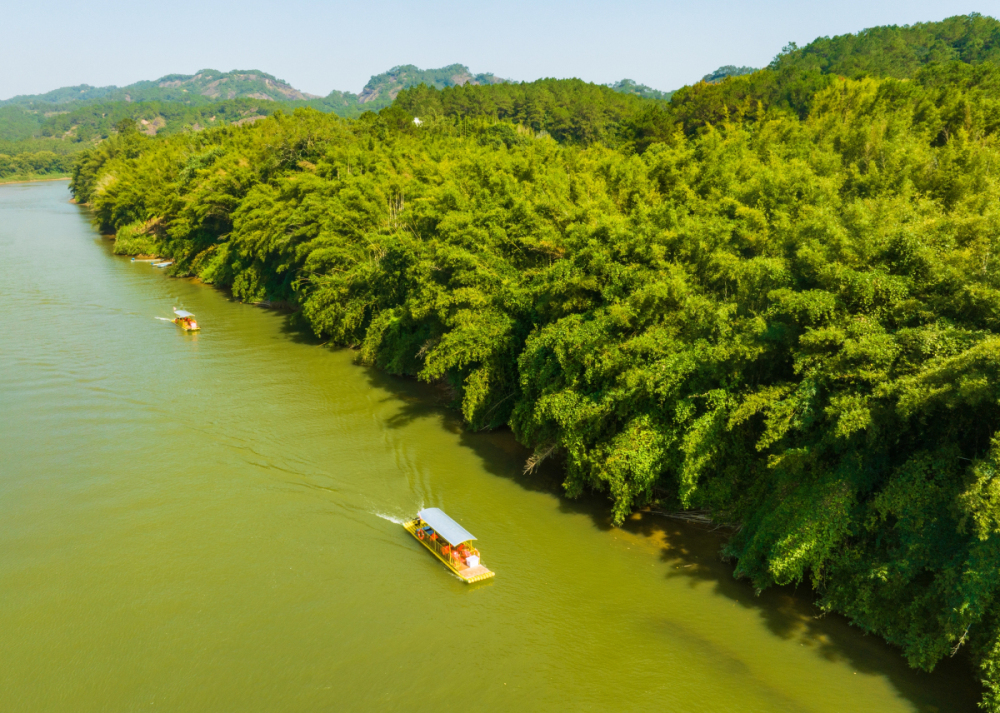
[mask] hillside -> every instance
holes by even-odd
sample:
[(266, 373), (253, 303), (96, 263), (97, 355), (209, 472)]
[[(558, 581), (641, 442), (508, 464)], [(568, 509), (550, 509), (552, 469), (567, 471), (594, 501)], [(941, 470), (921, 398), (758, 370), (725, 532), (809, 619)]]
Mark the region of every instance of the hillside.
[(11, 141), (29, 137), (40, 132), (47, 119), (57, 114), (76, 111), (80, 106), (151, 103), (179, 103), (194, 106), (205, 105), (223, 100), (246, 99), (287, 104), (291, 107), (307, 106), (346, 117), (356, 117), (365, 111), (378, 110), (391, 104), (401, 89), (422, 84), (438, 88), (465, 85), (488, 85), (507, 81), (488, 73), (473, 74), (465, 65), (455, 64), (441, 68), (424, 70), (412, 65), (397, 66), (386, 72), (372, 76), (360, 93), (334, 90), (324, 97), (306, 93), (273, 76), (257, 70), (235, 70), (228, 73), (206, 68), (194, 75), (171, 74), (152, 81), (142, 81), (123, 87), (81, 85), (61, 88), (42, 94), (17, 96), (0, 102), (0, 141)]
[(368, 104), (387, 98), (394, 99), (403, 88), (424, 84), (440, 89), (453, 86), (476, 85), (490, 85), (509, 81), (497, 77), (490, 73), (472, 74), (467, 66), (457, 64), (453, 64), (439, 69), (422, 70), (412, 65), (397, 66), (382, 74), (373, 76), (358, 97), (359, 104)]
[(86, 85), (62, 88), (38, 95), (22, 95), (0, 102), (0, 106), (19, 106), (31, 109), (47, 109), (53, 105), (73, 105), (85, 103), (130, 102), (161, 102), (206, 103), (219, 100), (241, 98), (276, 101), (310, 100), (317, 97), (302, 92), (271, 75), (255, 70), (235, 70), (228, 73), (206, 68), (194, 75), (171, 74), (152, 81), (141, 81), (121, 88), (113, 86), (97, 87)]
[(922, 83), (949, 82), (948, 68), (968, 66), (997, 67), (1000, 62), (1000, 21), (974, 13), (967, 16), (951, 17), (939, 22), (920, 23), (910, 26), (888, 26), (869, 28), (855, 34), (819, 39), (802, 48), (789, 43), (767, 68), (752, 73), (726, 77), (720, 82), (701, 82), (678, 90), (671, 99), (672, 115), (687, 132), (696, 132), (706, 125), (733, 120), (758, 119), (774, 111), (792, 112), (801, 118), (808, 117), (818, 92), (845, 79), (866, 76), (917, 80)]
[(423, 70), (413, 65), (403, 65), (395, 67), (384, 73), (373, 75), (359, 94), (335, 90), (325, 97), (306, 102), (306, 104), (321, 111), (330, 112), (346, 117), (353, 118), (366, 111), (376, 111), (390, 105), (403, 89), (423, 85), (440, 89), (453, 86), (472, 85), (492, 85), (509, 81), (497, 77), (491, 73), (474, 74), (465, 65), (453, 64), (442, 68)]
[(910, 26), (884, 26), (869, 28), (854, 34), (818, 38), (801, 49), (791, 42), (774, 61), (770, 68), (777, 70), (819, 71), (823, 73), (851, 77), (861, 74), (884, 77), (906, 78), (912, 76), (922, 67), (929, 64), (957, 61), (969, 64), (1000, 63), (1000, 22), (993, 18), (973, 13), (967, 16), (955, 16), (939, 22), (918, 23)]

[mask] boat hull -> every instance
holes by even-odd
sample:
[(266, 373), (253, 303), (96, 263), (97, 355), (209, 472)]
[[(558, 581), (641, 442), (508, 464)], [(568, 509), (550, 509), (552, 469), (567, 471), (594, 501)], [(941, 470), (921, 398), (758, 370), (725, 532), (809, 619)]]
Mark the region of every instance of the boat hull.
[(198, 327), (196, 323), (195, 326), (190, 326), (182, 320), (174, 318), (176, 319), (171, 320), (185, 331), (188, 332), (195, 332), (200, 331), (200, 327)]
[(417, 520), (412, 520), (403, 524), (404, 528), (422, 544), (440, 561), (457, 576), (465, 582), (469, 584), (485, 580), (495, 576), (494, 572), (481, 565), (474, 567), (464, 567), (450, 558), (441, 554), (431, 541), (417, 537)]

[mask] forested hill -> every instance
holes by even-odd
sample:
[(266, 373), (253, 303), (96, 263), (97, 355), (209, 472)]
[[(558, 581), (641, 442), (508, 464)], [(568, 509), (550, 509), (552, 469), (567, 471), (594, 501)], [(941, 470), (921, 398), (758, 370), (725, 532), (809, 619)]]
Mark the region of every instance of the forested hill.
[(1000, 63), (1000, 20), (974, 14), (910, 26), (890, 26), (873, 28), (831, 39), (821, 38), (801, 49), (789, 44), (765, 70), (729, 77), (718, 83), (703, 82), (677, 90), (671, 100), (673, 116), (687, 132), (696, 131), (707, 125), (762, 116), (769, 111), (790, 111), (803, 118), (810, 112), (814, 98), (825, 88), (835, 85), (844, 78), (861, 76), (911, 78), (918, 83), (949, 82), (949, 67), (956, 65), (983, 67), (984, 76)]
[(177, 102), (194, 105), (241, 98), (305, 104), (342, 115), (355, 115), (365, 110), (377, 110), (390, 104), (402, 88), (423, 84), (439, 88), (465, 84), (492, 84), (506, 81), (488, 73), (473, 74), (465, 65), (454, 64), (443, 68), (423, 70), (411, 65), (397, 66), (384, 73), (373, 75), (359, 94), (335, 90), (325, 97), (307, 94), (268, 74), (255, 70), (235, 70), (227, 73), (206, 68), (193, 75), (168, 75), (153, 81), (142, 81), (123, 87), (110, 86), (98, 87), (83, 85), (62, 88), (38, 95), (23, 95), (0, 101), (0, 106), (16, 106), (48, 112), (71, 109), (75, 105), (120, 102)]
[(919, 23), (909, 26), (886, 26), (867, 29), (855, 34), (819, 38), (801, 49), (790, 43), (770, 67), (778, 71), (794, 69), (799, 71), (818, 70), (822, 73), (853, 77), (863, 74), (882, 77), (909, 78), (926, 64), (956, 61), (972, 64), (1000, 62), (1000, 21), (974, 13), (968, 16), (956, 16), (940, 22)]
[(244, 98), (275, 101), (306, 100), (317, 97), (299, 91), (283, 81), (257, 70), (236, 70), (224, 73), (207, 68), (194, 75), (168, 75), (153, 81), (141, 81), (121, 88), (113, 86), (97, 87), (83, 85), (58, 89), (44, 94), (19, 96), (0, 102), (0, 106), (10, 105), (53, 111), (51, 105), (69, 106), (84, 103), (135, 102), (178, 102), (190, 104), (202, 104), (225, 99)]

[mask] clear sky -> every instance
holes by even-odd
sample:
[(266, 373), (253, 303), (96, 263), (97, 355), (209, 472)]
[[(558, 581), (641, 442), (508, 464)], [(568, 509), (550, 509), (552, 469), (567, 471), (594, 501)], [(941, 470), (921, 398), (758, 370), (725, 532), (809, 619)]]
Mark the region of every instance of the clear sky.
[(124, 1), (8, 0), (0, 12), (0, 99), (78, 84), (121, 85), (174, 73), (194, 74), (198, 69), (261, 69), (304, 91), (324, 95), (335, 89), (358, 92), (371, 76), (403, 63), (428, 68), (461, 62), (475, 72), (489, 72), (516, 80), (573, 76), (602, 84), (627, 77), (665, 91), (685, 85), (724, 64), (765, 66), (789, 40), (803, 45), (819, 36), (841, 34), (883, 24), (909, 24), (973, 12), (1000, 17), (1000, 0), (934, 0), (842, 0), (835, 2), (698, 0), (628, 1), (508, 0), (502, 3), (444, 0), (405, 2), (390, 0), (321, 1), (317, 0), (171, 0), (167, 2)]

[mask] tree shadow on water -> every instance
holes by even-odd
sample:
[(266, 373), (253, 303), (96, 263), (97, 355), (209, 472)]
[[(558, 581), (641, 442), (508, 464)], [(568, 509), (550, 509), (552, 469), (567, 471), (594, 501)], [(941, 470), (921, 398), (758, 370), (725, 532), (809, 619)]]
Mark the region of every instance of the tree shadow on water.
[[(688, 580), (692, 587), (710, 584), (714, 593), (759, 616), (770, 632), (786, 641), (794, 641), (809, 648), (828, 661), (844, 663), (859, 674), (882, 676), (919, 713), (974, 713), (982, 693), (965, 655), (941, 661), (932, 674), (910, 668), (899, 649), (851, 625), (844, 616), (822, 613), (814, 604), (814, 596), (808, 587), (771, 587), (758, 594), (749, 582), (734, 577), (734, 565), (720, 558), (729, 530), (671, 519), (648, 511), (636, 513), (622, 525), (620, 530), (656, 543), (661, 561), (668, 566), (667, 580)], [(546, 493), (558, 499), (560, 512), (587, 515), (600, 531), (614, 530), (607, 498), (590, 494), (574, 500), (565, 496), (563, 489), (563, 463), (552, 457), (528, 474), (523, 467), (532, 452), (518, 443), (508, 429), (480, 432), (465, 430), (459, 411), (451, 407), (455, 397), (445, 389), (409, 378), (389, 375), (379, 369), (362, 367), (369, 384), (400, 404), (386, 424), (393, 429), (403, 427), (417, 419), (437, 417), (444, 428), (459, 435), (461, 445), (477, 455), (486, 473), (512, 481), (525, 491)]]
[(814, 596), (808, 587), (775, 586), (758, 593), (750, 583), (734, 577), (734, 564), (723, 560), (719, 554), (728, 537), (728, 530), (711, 526), (672, 520), (652, 512), (639, 512), (622, 525), (622, 530), (656, 541), (660, 548), (660, 558), (669, 568), (667, 580), (689, 580), (692, 587), (710, 584), (714, 593), (759, 616), (770, 632), (784, 640), (796, 642), (811, 649), (828, 661), (845, 663), (856, 673), (885, 677), (897, 692), (921, 713), (973, 713), (982, 693), (966, 656), (959, 656), (940, 661), (933, 674), (910, 668), (900, 650), (873, 634), (867, 634), (840, 615), (823, 613), (814, 604)]
[(303, 316), (301, 310), (295, 310), (289, 305), (282, 303), (258, 303), (253, 306), (273, 314), (279, 315), (284, 317), (281, 324), (280, 333), (294, 343), (314, 346), (327, 346), (327, 340), (318, 337)]

